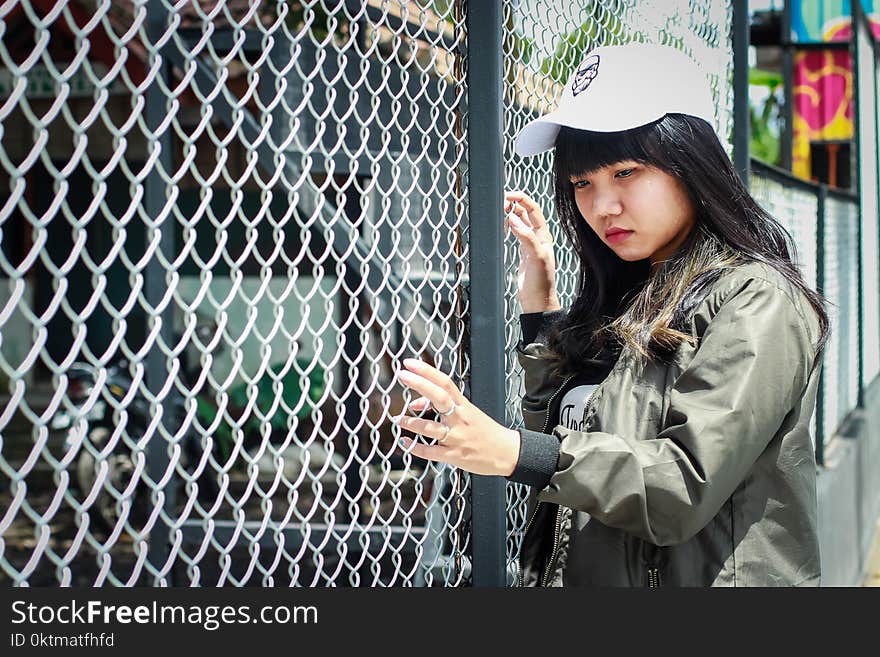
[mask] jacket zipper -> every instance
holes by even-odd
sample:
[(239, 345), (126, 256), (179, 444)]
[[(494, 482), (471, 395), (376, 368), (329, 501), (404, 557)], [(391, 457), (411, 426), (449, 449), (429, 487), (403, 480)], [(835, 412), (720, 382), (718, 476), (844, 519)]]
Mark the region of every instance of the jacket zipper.
[[(552, 570), (556, 560), (560, 539), (561, 520), (562, 514), (561, 507), (558, 506), (556, 516), (553, 548), (542, 579), (541, 586), (546, 587), (552, 574)], [(585, 409), (589, 407), (599, 387), (597, 384), (586, 403)], [(549, 421), (549, 403), (547, 418), (545, 422), (545, 430), (546, 425)]]
[[(571, 375), (566, 378), (549, 399), (546, 409), (545, 422), (541, 433), (545, 433), (549, 422), (551, 405), (554, 399), (565, 386), (575, 375)], [(537, 514), (539, 507), (543, 502), (538, 501), (526, 525), (523, 537), (527, 534)], [(522, 564), (520, 564), (517, 586), (522, 588), (523, 579)], [(560, 520), (559, 513), (557, 511), (557, 528)]]
[(552, 573), (552, 567), (556, 559), (560, 539), (561, 519), (561, 507), (558, 507), (557, 509), (554, 533), (554, 541), (553, 548), (542, 578), (541, 584), (542, 588), (547, 586)]
[(648, 587), (653, 588), (659, 588), (661, 584), (661, 580), (657, 560), (657, 555), (651, 548), (648, 543), (644, 542), (642, 545), (642, 554), (644, 562), (647, 568), (647, 575)]

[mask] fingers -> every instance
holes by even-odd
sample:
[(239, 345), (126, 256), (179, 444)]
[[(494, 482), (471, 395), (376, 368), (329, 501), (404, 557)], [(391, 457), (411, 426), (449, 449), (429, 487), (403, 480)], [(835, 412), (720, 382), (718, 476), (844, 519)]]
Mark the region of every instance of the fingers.
[(408, 404), (404, 406), (403, 413), (411, 410), (415, 412), (422, 412), (432, 406), (430, 400), (423, 396), (413, 400)]
[(552, 244), (552, 236), (547, 229), (541, 230), (534, 227), (527, 218), (527, 214), (523, 208), (519, 207), (515, 207), (507, 216), (505, 224), (519, 241), (520, 246), (526, 253), (537, 252), (543, 245)]
[(521, 228), (526, 228), (534, 229), (532, 222), (526, 210), (523, 206), (510, 203), (505, 208), (508, 213), (508, 222), (512, 228), (520, 228), (520, 227), (510, 220), (514, 218), (509, 215), (513, 215), (522, 223)]
[(403, 429), (412, 433), (420, 435), (433, 440), (437, 440), (439, 444), (446, 444), (450, 431), (446, 426), (434, 421), (403, 415), (393, 418)]
[(446, 411), (450, 406), (450, 400), (457, 405), (464, 405), (467, 400), (449, 376), (424, 362), (414, 359), (404, 359), (403, 363), (408, 371), (400, 371), (399, 376), (401, 381), (426, 397), (438, 412)]
[(509, 191), (505, 193), (505, 201), (515, 206), (518, 205), (525, 209), (530, 220), (529, 224), (536, 229), (546, 228), (547, 224), (540, 206), (529, 196), (523, 192), (515, 191)]
[(505, 193), (505, 199), (520, 203), (532, 211), (536, 211), (540, 212), (540, 209), (534, 200), (524, 192), (516, 190), (507, 190)]
[(428, 445), (404, 436), (401, 436), (399, 440), (400, 446), (407, 452), (417, 457), (431, 461), (444, 461), (447, 457), (448, 449), (440, 445)]

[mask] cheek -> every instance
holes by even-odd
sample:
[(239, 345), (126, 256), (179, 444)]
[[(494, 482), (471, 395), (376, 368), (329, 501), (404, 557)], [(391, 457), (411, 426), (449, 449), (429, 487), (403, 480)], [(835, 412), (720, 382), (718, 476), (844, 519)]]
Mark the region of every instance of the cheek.
[(663, 183), (653, 186), (654, 198), (652, 204), (655, 208), (666, 208), (666, 213), (671, 219), (669, 228), (679, 229), (693, 221), (694, 211), (691, 202), (683, 186), (672, 178), (666, 178)]
[(644, 193), (631, 201), (634, 213), (641, 217), (649, 218), (651, 220), (641, 222), (640, 229), (646, 233), (654, 233), (662, 235), (679, 231), (686, 225), (692, 222), (694, 214), (691, 204), (687, 196), (669, 187), (654, 185), (646, 188)]
[(676, 228), (679, 230), (693, 223), (694, 219), (694, 210), (688, 197), (682, 194), (675, 194), (669, 201), (670, 206), (673, 210), (673, 215), (675, 219)]

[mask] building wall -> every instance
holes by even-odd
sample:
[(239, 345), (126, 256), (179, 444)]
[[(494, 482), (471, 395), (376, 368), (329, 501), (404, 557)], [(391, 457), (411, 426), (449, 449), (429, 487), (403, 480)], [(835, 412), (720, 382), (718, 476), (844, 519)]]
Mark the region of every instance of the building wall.
[(865, 391), (864, 406), (851, 414), (838, 435), (828, 446), (826, 453), (826, 465), (820, 469), (817, 483), (819, 499), (819, 527), (823, 586), (857, 586), (863, 581), (875, 526), (880, 513), (880, 378), (876, 378)]

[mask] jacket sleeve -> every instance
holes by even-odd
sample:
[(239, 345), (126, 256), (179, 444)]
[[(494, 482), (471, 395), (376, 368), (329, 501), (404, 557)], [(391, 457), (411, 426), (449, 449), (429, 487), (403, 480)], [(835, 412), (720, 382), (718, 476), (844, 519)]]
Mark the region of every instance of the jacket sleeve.
[[(549, 399), (563, 379), (559, 375), (552, 373), (546, 365), (546, 360), (549, 354), (546, 344), (546, 333), (548, 328), (564, 316), (566, 310), (559, 310), (536, 313), (520, 314), (522, 337), (515, 347), (515, 353), (523, 374), (524, 394), (521, 404), (524, 416), (525, 427), (534, 428), (533, 421), (539, 424), (543, 423), (543, 412)], [(541, 422), (536, 420), (540, 414)]]
[[(546, 418), (546, 405), (560, 383), (559, 376), (551, 376), (544, 362), (546, 356), (545, 333), (550, 325), (564, 316), (564, 310), (520, 314), (522, 337), (516, 348), (517, 357), (524, 373), (525, 394), (521, 406), (525, 428), (543, 428), (542, 424)], [(559, 441), (555, 436), (534, 432), (521, 432), (520, 449), (514, 472), (506, 478), (511, 482), (522, 483), (539, 488), (545, 486), (556, 468), (559, 452)]]
[(585, 511), (607, 526), (616, 527), (660, 546), (686, 541), (707, 525), (740, 483), (777, 432), (807, 385), (814, 361), (813, 335), (817, 334), (817, 320), (808, 323), (789, 296), (775, 283), (752, 277), (714, 300), (715, 313), (708, 318), (713, 303), (702, 303), (693, 320), (702, 339), (689, 362), (672, 385), (664, 426), (655, 439), (641, 440), (613, 433), (576, 431), (557, 425), (552, 432), (561, 441), (557, 470), (537, 499)]

